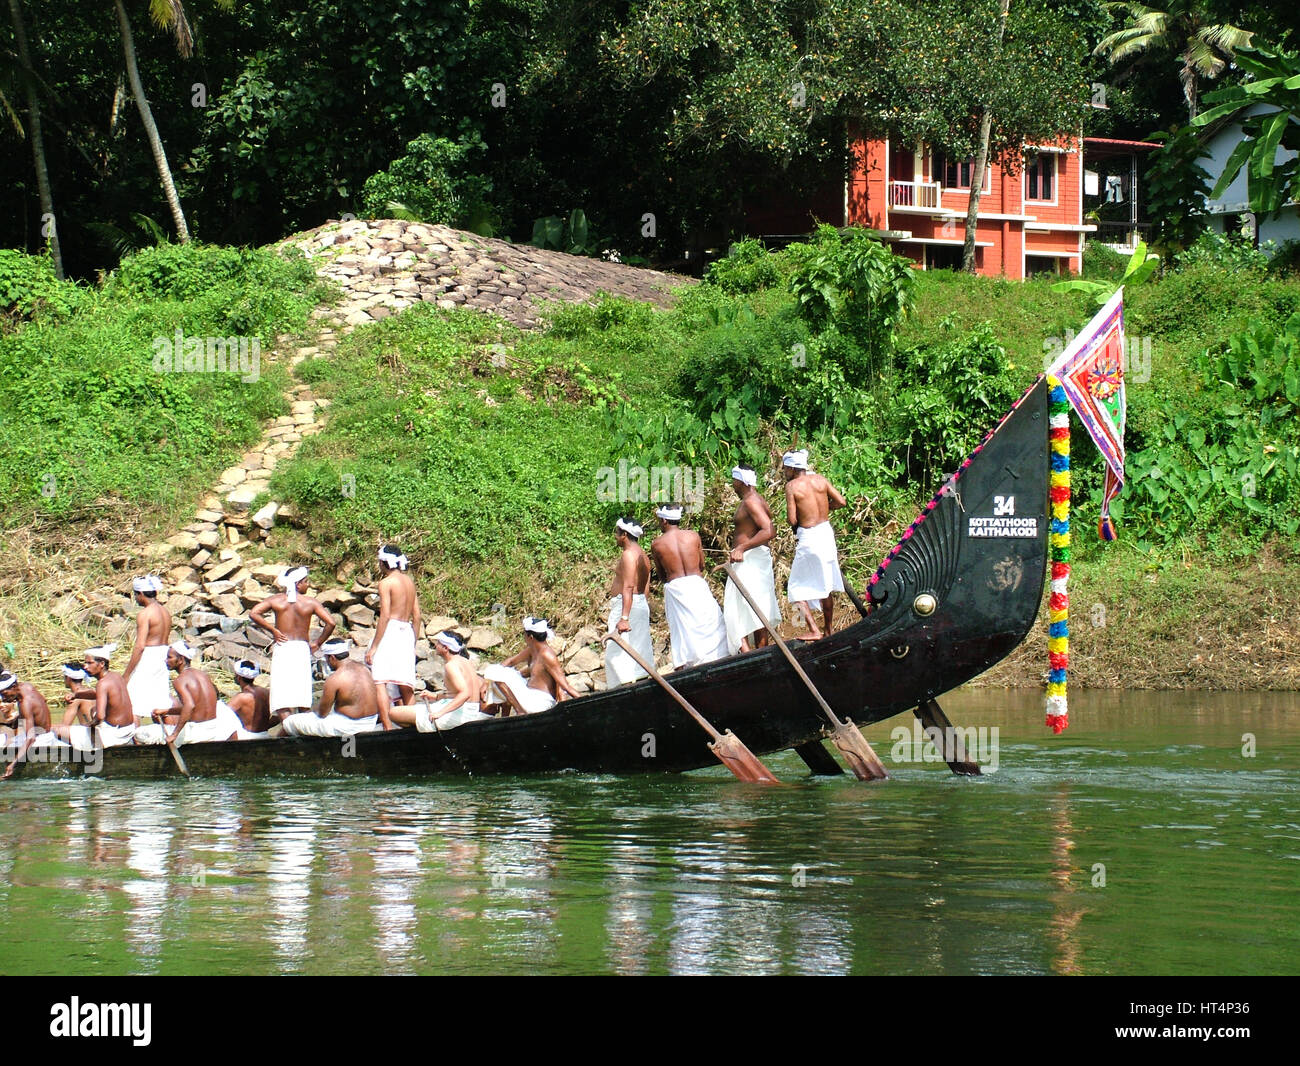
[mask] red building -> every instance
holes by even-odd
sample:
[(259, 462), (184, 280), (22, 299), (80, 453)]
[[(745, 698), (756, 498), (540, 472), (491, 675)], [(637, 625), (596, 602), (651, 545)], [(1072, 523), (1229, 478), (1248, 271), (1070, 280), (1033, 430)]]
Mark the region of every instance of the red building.
[[(970, 192), (972, 160), (949, 158), (927, 147), (898, 144), (888, 140), (858, 139), (851, 144), (851, 166), (841, 205), (823, 191), (804, 212), (758, 207), (749, 213), (750, 231), (773, 232), (773, 224), (806, 231), (812, 220), (877, 229), (898, 253), (912, 258), (922, 269), (960, 267)], [(1084, 235), (1097, 227), (1083, 222), (1083, 164), (1078, 139), (1067, 139), (1055, 144), (1026, 146), (1023, 168), (1012, 174), (994, 162), (987, 166), (976, 226), (976, 268), (980, 274), (1021, 279), (1038, 272), (1077, 273), (1081, 267)]]

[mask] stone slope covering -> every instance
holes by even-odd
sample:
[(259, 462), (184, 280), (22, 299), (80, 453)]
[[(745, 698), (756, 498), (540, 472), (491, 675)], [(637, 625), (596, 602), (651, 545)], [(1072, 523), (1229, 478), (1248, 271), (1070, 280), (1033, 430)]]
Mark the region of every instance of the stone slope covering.
[(472, 307), (491, 312), (524, 329), (540, 325), (540, 303), (584, 301), (601, 292), (662, 304), (670, 301), (672, 288), (691, 283), (690, 278), (487, 238), (443, 226), (392, 220), (350, 220), (331, 222), (280, 243), (279, 249), (296, 248), (316, 264), (317, 274), (342, 285), (347, 296), (334, 315), (350, 327), (381, 319), (424, 300), (443, 308)]
[[(306, 358), (329, 357), (343, 335), (425, 301), (444, 308), (471, 307), (493, 313), (525, 329), (541, 326), (540, 302), (589, 300), (601, 291), (666, 305), (674, 288), (692, 279), (493, 240), (444, 227), (392, 220), (332, 222), (280, 243), (280, 249), (297, 248), (315, 262), (318, 274), (344, 288), (341, 304), (314, 310), (315, 334), (306, 344), (282, 334), (269, 358), (294, 365)], [(321, 430), (328, 401), (314, 396), (309, 386), (297, 383), (289, 391), (290, 413), (270, 422), (260, 442), (222, 474), (187, 526), (146, 552), (165, 580), (164, 604), (172, 611), (177, 628), (199, 649), (205, 667), (227, 668), (235, 660), (248, 657), (268, 669), (271, 637), (247, 622), (247, 613), (257, 602), (279, 590), (274, 580), (284, 567), (266, 561), (263, 551), (272, 546), (276, 524), (301, 525), (292, 507), (271, 500), (254, 512), (251, 506), (266, 493), (273, 469), (292, 456), (303, 438)], [(356, 645), (352, 656), (360, 660), (374, 636), (378, 607), (375, 564), (367, 559), (359, 565), (347, 563), (334, 574), (313, 572), (313, 591)], [(445, 627), (463, 633), (475, 658), (505, 643), (489, 618), (463, 624), (451, 616), (428, 617), (417, 645), (417, 690), (438, 688), (443, 668), (428, 642)], [(587, 626), (567, 641), (557, 637), (551, 644), (564, 663), (571, 684), (579, 693), (603, 687), (603, 650), (597, 631)], [(110, 639), (129, 638), (130, 581), (104, 593), (98, 617)]]

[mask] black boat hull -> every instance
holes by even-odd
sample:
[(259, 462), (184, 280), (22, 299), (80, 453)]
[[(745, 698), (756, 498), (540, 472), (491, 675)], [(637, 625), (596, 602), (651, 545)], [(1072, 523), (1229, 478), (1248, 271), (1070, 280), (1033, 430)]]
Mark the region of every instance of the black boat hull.
[[(1048, 431), (1046, 383), (1040, 379), (949, 481), (872, 581), (870, 612), (858, 622), (816, 643), (791, 645), (805, 670), (837, 713), (864, 726), (909, 710), (981, 674), (1020, 645), (1038, 613), (1046, 572), (1048, 536)], [(532, 774), (565, 771), (618, 774), (675, 772), (716, 765), (701, 729), (649, 679), (565, 702), (542, 714), (472, 723), (443, 734), (421, 734), (409, 729), (340, 739), (301, 738), (188, 745), (183, 750), (191, 775), (209, 777), (292, 776), (423, 776), (433, 774)], [(721, 732), (730, 729), (759, 755), (819, 740), (825, 722), (811, 697), (775, 647), (671, 674), (671, 681)], [(166, 747), (131, 746), (104, 750), (101, 767), (77, 761), (26, 762), (16, 770), (22, 778), (90, 774), (112, 778), (158, 779), (180, 774)]]

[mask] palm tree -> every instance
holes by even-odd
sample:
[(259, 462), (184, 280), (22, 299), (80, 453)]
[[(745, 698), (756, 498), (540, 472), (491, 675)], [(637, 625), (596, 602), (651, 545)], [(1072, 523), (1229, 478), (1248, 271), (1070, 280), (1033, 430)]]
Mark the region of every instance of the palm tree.
[(1094, 55), (1105, 55), (1113, 65), (1154, 50), (1172, 50), (1182, 61), (1180, 76), (1189, 110), (1189, 119), (1194, 119), (1198, 111), (1198, 79), (1203, 78), (1214, 79), (1221, 74), (1238, 49), (1249, 46), (1252, 33), (1227, 23), (1213, 23), (1204, 3), (1197, 0), (1167, 0), (1165, 11), (1133, 2), (1110, 2), (1105, 5), (1107, 9), (1125, 19), (1124, 26), (1103, 37), (1094, 51)]
[[(46, 159), (41, 118), (40, 102), (37, 92), (37, 78), (31, 63), (22, 13), (19, 0), (8, 0), (18, 53), (18, 61), (27, 107), (30, 131), (30, 140), (36, 172), (39, 199), (43, 220), (48, 219), (48, 238), (53, 267), (58, 278), (63, 280), (64, 274), (58, 232)], [(0, 93), (4, 109), (12, 114), (12, 108)]]

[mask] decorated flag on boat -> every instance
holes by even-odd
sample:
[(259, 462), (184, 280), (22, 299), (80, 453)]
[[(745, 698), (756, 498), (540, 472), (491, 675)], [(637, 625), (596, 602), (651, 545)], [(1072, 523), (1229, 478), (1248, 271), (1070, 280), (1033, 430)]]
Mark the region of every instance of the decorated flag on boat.
[(1115, 531), (1110, 515), (1110, 504), (1124, 484), (1124, 439), (1126, 412), (1125, 374), (1126, 362), (1123, 310), (1123, 290), (1122, 286), (1046, 371), (1048, 377), (1058, 379), (1073, 410), (1103, 456), (1106, 466), (1102, 506), (1098, 529), (1101, 539), (1114, 540)]

